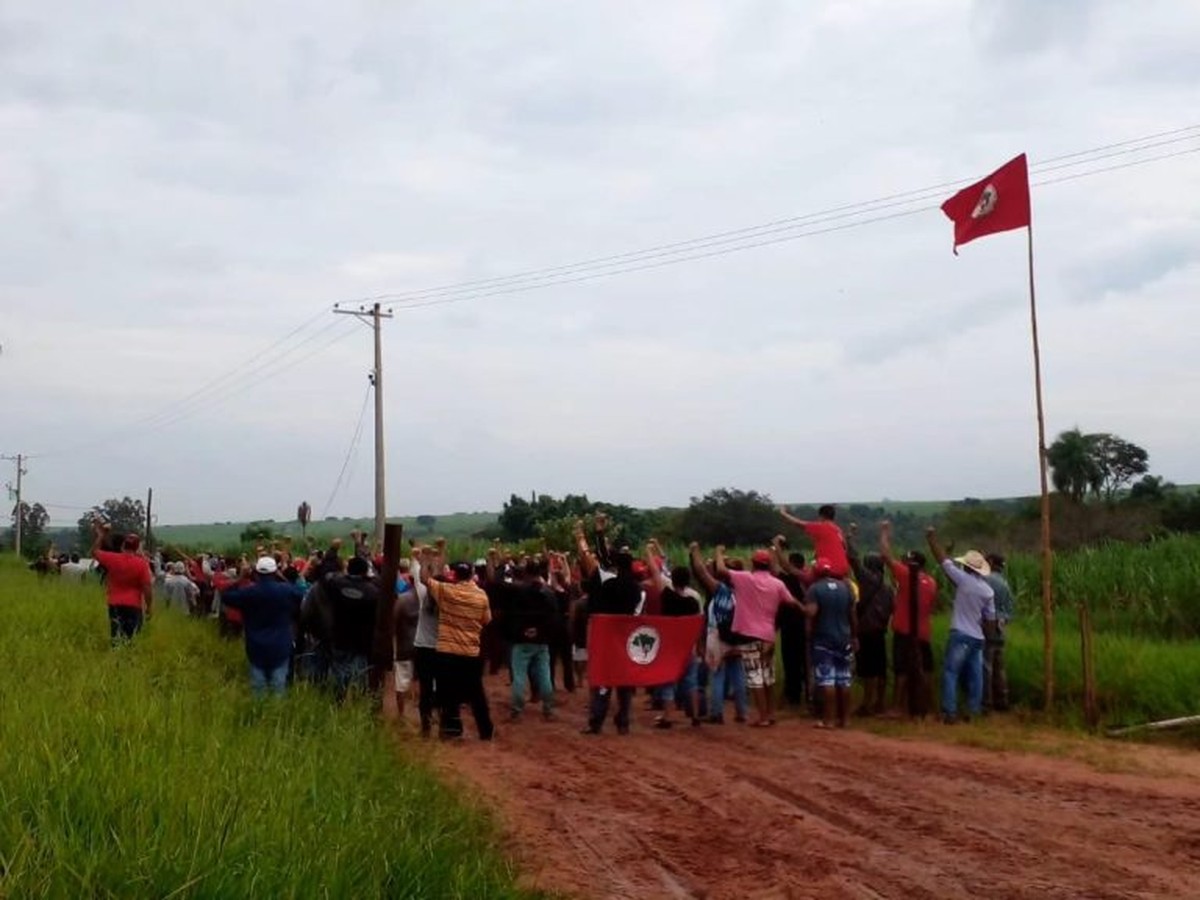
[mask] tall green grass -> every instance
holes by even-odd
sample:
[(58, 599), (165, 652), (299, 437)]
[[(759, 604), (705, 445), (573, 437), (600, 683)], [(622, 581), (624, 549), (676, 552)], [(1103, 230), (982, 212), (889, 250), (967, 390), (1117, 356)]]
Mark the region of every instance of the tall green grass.
[(36, 579), (7, 560), (0, 567), (0, 897), (516, 897), (515, 874), (497, 848), (487, 819), (455, 799), (419, 762), (403, 760), (388, 729), (381, 728), (364, 701), (337, 710), (319, 693), (298, 689), (285, 698), (255, 702), (249, 697), (241, 645), (219, 640), (210, 624), (163, 611), (131, 646), (109, 649), (103, 597), (98, 589)]
[[(1056, 606), (1071, 608), (1085, 602), (1091, 610), (1095, 629), (1137, 633), (1173, 638), (1192, 638), (1200, 636), (1200, 535), (1171, 535), (1143, 544), (1112, 543), (1055, 555), (1052, 585)], [(1039, 556), (1021, 554), (1010, 559), (1008, 568), (1020, 612), (1040, 616), (1041, 606), (1040, 591), (1041, 565)]]
[[(1095, 632), (1093, 640), (1098, 704), (1103, 723), (1111, 726), (1200, 714), (1200, 654), (1194, 644), (1123, 633)], [(1040, 617), (1015, 621), (1009, 630), (1006, 643), (1007, 671), (1011, 696), (1017, 705), (1033, 710), (1043, 709), (1043, 635)], [(1063, 609), (1054, 622), (1055, 655), (1056, 714), (1077, 725), (1082, 721), (1083, 678), (1081, 645), (1077, 616)], [(940, 691), (941, 659), (949, 626), (949, 616), (943, 614), (934, 619), (934, 653)]]

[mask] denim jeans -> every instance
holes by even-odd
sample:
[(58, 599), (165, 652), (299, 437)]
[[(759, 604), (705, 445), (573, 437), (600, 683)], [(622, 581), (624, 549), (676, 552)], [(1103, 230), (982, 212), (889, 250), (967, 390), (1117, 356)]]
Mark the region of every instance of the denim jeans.
[(709, 705), (709, 715), (714, 718), (723, 718), (727, 688), (732, 691), (736, 714), (740, 719), (748, 716), (748, 703), (746, 679), (741, 657), (734, 656), (725, 658), (711, 676), (711, 695)]
[(363, 655), (353, 654), (335, 650), (332, 655), (329, 672), (336, 698), (339, 702), (343, 700), (351, 687), (356, 687), (363, 692), (368, 691), (368, 675), (370, 667), (368, 658)]
[(968, 712), (973, 716), (980, 716), (982, 709), (984, 640), (971, 637), (953, 628), (949, 634), (943, 665), (942, 692), (942, 712), (949, 717), (957, 716), (957, 692), (960, 679), (965, 680)]
[(528, 681), (531, 671), (537, 695), (541, 700), (545, 714), (552, 712), (554, 707), (554, 690), (550, 675), (550, 655), (549, 646), (545, 644), (515, 643), (511, 648), (512, 687), (511, 694), (513, 711), (518, 714), (522, 712), (525, 704)]
[(272, 668), (261, 668), (251, 663), (249, 667), (251, 692), (257, 697), (263, 696), (268, 690), (272, 693), (281, 695), (286, 691), (289, 666), (287, 660)]
[(690, 718), (695, 718), (698, 714), (696, 710), (696, 693), (698, 686), (699, 670), (701, 663), (698, 657), (693, 657), (678, 682), (660, 687), (655, 689), (655, 694), (661, 701), (664, 710), (673, 704)]

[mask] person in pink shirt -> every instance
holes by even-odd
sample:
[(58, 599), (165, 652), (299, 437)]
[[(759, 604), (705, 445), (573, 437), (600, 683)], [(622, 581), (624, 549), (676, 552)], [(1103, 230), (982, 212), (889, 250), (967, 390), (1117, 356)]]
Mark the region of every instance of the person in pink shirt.
[(727, 567), (724, 546), (717, 546), (715, 556), (716, 576), (731, 585), (735, 599), (735, 606), (732, 631), (753, 641), (743, 647), (742, 658), (748, 687), (753, 695), (758, 718), (753, 724), (760, 727), (774, 725), (774, 646), (776, 635), (776, 617), (781, 604), (800, 610), (804, 609), (771, 570), (772, 556), (771, 551), (760, 549), (752, 554), (750, 572), (733, 570)]

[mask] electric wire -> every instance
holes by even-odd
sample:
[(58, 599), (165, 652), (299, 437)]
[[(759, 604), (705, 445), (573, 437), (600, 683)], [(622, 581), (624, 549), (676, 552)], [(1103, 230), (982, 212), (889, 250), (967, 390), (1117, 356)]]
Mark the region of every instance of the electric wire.
[[(327, 312), (327, 307), (323, 306), (320, 311), (303, 321), (244, 362), (205, 383), (189, 393), (151, 412), (122, 423), (118, 432), (153, 423), (157, 420), (177, 413), (180, 409), (206, 394), (210, 394), (231, 380), (239, 380), (235, 377), (247, 367), (272, 356), (276, 349), (307, 328)], [(115, 437), (115, 433), (56, 450), (30, 454), (28, 458), (44, 458), (72, 453), (106, 443)]]
[(373, 387), (373, 385), (369, 384), (360, 409), (356, 426), (346, 455), (332, 490), (321, 514), (321, 518), (326, 518), (341, 487), (349, 464), (359, 445), (365, 422), (366, 414)]
[[(799, 232), (792, 228), (778, 229), (787, 233), (763, 240), (759, 240), (678, 256), (612, 269), (547, 280), (538, 283), (504, 286), (463, 296), (442, 297), (398, 306), (399, 311), (451, 304), (472, 300), (524, 292), (544, 288), (585, 282), (618, 275), (664, 267), (769, 246), (813, 236), (838, 232), (858, 227), (915, 215), (940, 208), (940, 203), (933, 203), (819, 228), (810, 228)], [(1195, 147), (1072, 174), (1031, 182), (1031, 186), (1041, 186), (1054, 184), (1200, 152), (1200, 147)]]
[[(389, 300), (407, 307), (409, 300), (422, 300), (449, 294), (475, 293), (517, 281), (538, 281), (580, 269), (623, 265), (645, 257), (669, 255), (673, 251), (683, 254), (689, 253), (699, 245), (728, 242), (743, 237), (747, 240), (791, 226), (799, 227), (900, 205), (897, 201), (918, 203), (932, 193), (972, 183), (977, 177), (958, 179), (814, 212), (631, 251), (587, 259), (562, 265), (527, 270), (506, 275), (447, 284), (419, 290), (378, 294), (368, 299), (381, 301)], [(1137, 152), (1200, 137), (1200, 123), (1049, 158), (1030, 165), (1031, 172), (1050, 171), (1089, 164), (1112, 156)]]

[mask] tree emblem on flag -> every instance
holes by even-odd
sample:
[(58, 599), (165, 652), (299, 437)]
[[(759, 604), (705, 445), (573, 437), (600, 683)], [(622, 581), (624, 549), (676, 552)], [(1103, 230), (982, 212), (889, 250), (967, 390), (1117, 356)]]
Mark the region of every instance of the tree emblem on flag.
[(659, 632), (655, 628), (648, 626), (640, 626), (632, 632), (627, 640), (626, 649), (629, 659), (637, 665), (649, 665), (657, 658), (661, 644)]
[(998, 198), (998, 193), (993, 184), (989, 183), (984, 189), (971, 213), (971, 218), (977, 220), (989, 215), (995, 209)]

